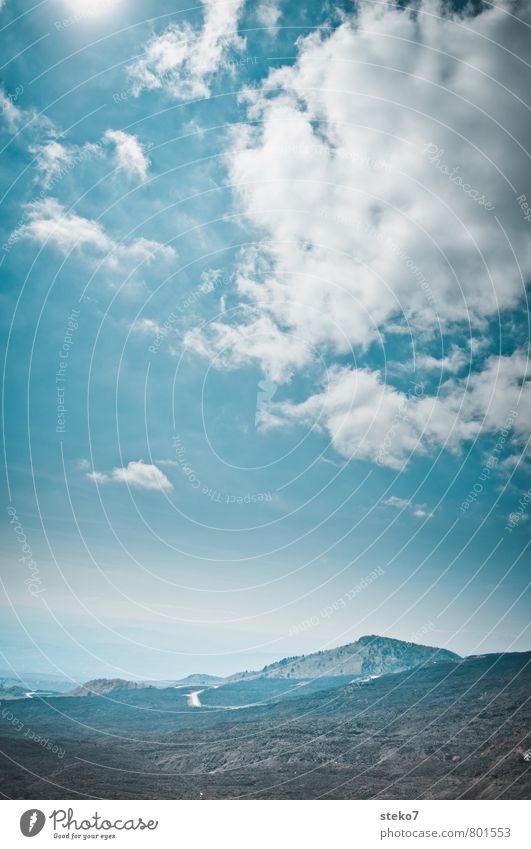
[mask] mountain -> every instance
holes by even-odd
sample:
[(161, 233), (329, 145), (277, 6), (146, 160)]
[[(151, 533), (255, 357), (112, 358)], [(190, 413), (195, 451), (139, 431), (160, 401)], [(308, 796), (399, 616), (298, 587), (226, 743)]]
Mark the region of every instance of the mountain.
[(117, 679), (94, 679), (67, 693), (65, 695), (71, 697), (86, 697), (102, 695), (114, 692), (141, 689), (154, 689), (152, 686), (144, 682), (139, 682), (116, 678)]
[[(384, 674), (401, 672), (421, 665), (443, 661), (455, 662), (460, 659), (458, 655), (448, 650), (374, 635), (368, 635), (346, 645), (306, 655), (289, 657), (268, 665), (257, 671), (244, 671), (222, 678), (204, 673), (196, 673), (172, 682), (166, 682), (166, 686), (175, 687), (201, 686), (212, 687), (253, 680), (276, 679), (326, 679), (332, 677), (351, 676), (368, 679)], [(112, 692), (143, 689), (153, 689), (164, 684), (158, 681), (157, 685), (120, 679), (94, 679), (67, 693), (68, 696), (90, 696), (107, 694)]]
[(174, 682), (174, 686), (196, 686), (194, 685), (210, 686), (221, 683), (225, 680), (224, 678), (204, 673), (195, 673), (187, 676)]
[(17, 685), (13, 686), (4, 686), (0, 681), (0, 700), (8, 700), (24, 698), (27, 692), (25, 688)]
[(15, 677), (12, 672), (4, 671), (0, 671), (0, 688), (5, 689), (18, 687), (26, 692), (31, 691), (65, 692), (71, 689), (73, 682), (62, 678), (59, 675), (36, 673), (19, 672), (18, 669)]
[[(529, 728), (531, 724), (531, 652), (480, 656), (424, 663), (406, 671), (371, 679), (334, 676), (339, 686), (332, 690), (311, 691), (322, 679), (315, 678), (311, 683), (261, 678), (226, 685), (226, 689), (291, 691), (291, 696), (260, 704), (240, 704), (237, 710), (222, 692), (225, 685), (202, 692), (200, 699), (216, 695), (221, 701), (217, 706), (187, 707), (189, 694), (185, 688), (133, 688), (117, 697), (26, 699), (4, 708), (0, 731), (0, 793), (9, 798), (40, 799), (370, 799), (526, 799), (531, 791)], [(31, 735), (21, 734), (20, 728), (31, 729)]]
[(444, 661), (456, 661), (460, 659), (458, 655), (448, 650), (374, 635), (367, 635), (350, 644), (306, 655), (290, 657), (268, 665), (257, 671), (247, 671), (228, 677), (226, 681), (244, 680), (257, 677), (302, 679), (323, 676), (348, 675), (359, 676), (378, 676), (382, 674), (400, 672), (422, 664)]

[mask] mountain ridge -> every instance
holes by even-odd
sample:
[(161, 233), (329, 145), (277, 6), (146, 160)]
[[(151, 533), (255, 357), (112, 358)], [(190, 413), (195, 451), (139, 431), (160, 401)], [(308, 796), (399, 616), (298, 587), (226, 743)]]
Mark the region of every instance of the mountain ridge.
[[(307, 679), (351, 675), (359, 677), (368, 677), (405, 671), (419, 665), (444, 661), (456, 662), (461, 659), (459, 655), (446, 649), (375, 635), (366, 635), (351, 643), (303, 655), (287, 657), (267, 665), (259, 670), (245, 670), (223, 678), (202, 673), (195, 673), (173, 681), (171, 686), (220, 686), (237, 682), (263, 678)], [(102, 695), (112, 692), (153, 687), (158, 685), (116, 678), (118, 679), (94, 679), (69, 692), (68, 696), (81, 696)]]
[(458, 661), (460, 656), (446, 649), (375, 635), (366, 635), (351, 643), (305, 655), (289, 657), (265, 666), (260, 670), (237, 673), (223, 680), (227, 682), (259, 677), (303, 678), (310, 677), (342, 675), (377, 675), (402, 671), (424, 663), (445, 660)]

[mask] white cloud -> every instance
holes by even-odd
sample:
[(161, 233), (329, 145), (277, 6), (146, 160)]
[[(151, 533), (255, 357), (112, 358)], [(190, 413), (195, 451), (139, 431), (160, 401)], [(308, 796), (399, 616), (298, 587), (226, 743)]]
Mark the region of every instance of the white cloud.
[(177, 99), (207, 97), (210, 92), (210, 81), (231, 49), (241, 50), (245, 42), (237, 33), (238, 20), (244, 5), (244, 0), (202, 0), (204, 11), (203, 29), (195, 30), (188, 22), (182, 25), (172, 24), (159, 36), (155, 36), (145, 45), (145, 54), (128, 68), (134, 93), (138, 94), (143, 90), (164, 89)]
[(256, 15), (258, 22), (263, 26), (269, 28), (275, 28), (281, 15), (281, 11), (278, 2), (261, 2), (257, 8)]
[(292, 334), (284, 334), (268, 315), (251, 318), (248, 322), (235, 325), (227, 324), (217, 321), (210, 323), (208, 335), (201, 330), (193, 329), (184, 334), (184, 345), (194, 352), (215, 362), (218, 368), (235, 368), (243, 366), (252, 361), (262, 365), (270, 378), (274, 381), (285, 381), (289, 379), (294, 369), (303, 367), (311, 357), (312, 351), (310, 341), (303, 345), (299, 338)]
[(409, 500), (395, 496), (391, 496), (383, 502), (383, 504), (401, 510), (408, 510), (416, 518), (431, 518), (433, 514), (426, 509), (426, 505), (419, 504), (415, 504)]
[(129, 462), (126, 467), (115, 467), (110, 475), (108, 474), (95, 471), (87, 474), (88, 478), (97, 483), (104, 483), (113, 482), (124, 483), (131, 487), (151, 490), (166, 491), (170, 491), (174, 488), (166, 476), (157, 466), (144, 463), (142, 460)]
[(40, 180), (44, 188), (48, 189), (62, 172), (70, 165), (74, 157), (74, 152), (73, 148), (65, 147), (55, 139), (43, 145), (30, 147), (30, 152), (36, 156), (36, 166), (39, 173)]
[(482, 370), (463, 379), (452, 378), (442, 384), (437, 395), (417, 395), (400, 391), (383, 382), (380, 372), (362, 368), (357, 369), (335, 366), (328, 371), (326, 386), (320, 391), (298, 404), (290, 402), (270, 403), (258, 416), (262, 428), (269, 429), (300, 423), (319, 428), (327, 433), (336, 452), (347, 458), (359, 458), (397, 469), (402, 468), (413, 453), (425, 454), (429, 451), (443, 446), (453, 451), (459, 451), (464, 443), (480, 434), (503, 430), (512, 410), (518, 410), (518, 415), (512, 423), (511, 438), (527, 439), (531, 416), (531, 384), (525, 380), (529, 369), (527, 356), (520, 350), (508, 357), (490, 357)]
[[(418, 16), (383, 4), (361, 3), (359, 16), (351, 15), (329, 36), (318, 33), (301, 40), (296, 65), (273, 70), (260, 89), (248, 91), (249, 115), (257, 124), (235, 128), (227, 161), (239, 204), (249, 222), (267, 237), (261, 249), (253, 252), (237, 281), (240, 296), (258, 316), (268, 315), (286, 334), (297, 334), (303, 345), (310, 340), (342, 355), (353, 345), (366, 347), (382, 329), (402, 315), (419, 325), (436, 330), (438, 322), (471, 324), (477, 329), (500, 308), (515, 306), (523, 292), (519, 268), (493, 214), (480, 206), (423, 155), (425, 145), (436, 139), (446, 162), (492, 198), (526, 277), (531, 273), (531, 252), (527, 224), (502, 173), (531, 197), (525, 154), (508, 139), (505, 128), (524, 140), (529, 134), (529, 115), (501, 86), (525, 98), (525, 87), (519, 71), (507, 63), (505, 51), (496, 42), (526, 54), (521, 30), (501, 8), (490, 8), (462, 23), (431, 1)], [(531, 20), (531, 6), (521, 12)]]
[(28, 238), (40, 244), (48, 242), (65, 253), (74, 248), (90, 247), (102, 253), (110, 252), (113, 248), (113, 242), (98, 222), (82, 217), (72, 212), (67, 212), (60, 202), (52, 198), (47, 198), (29, 204), (27, 208), (27, 222), (14, 233), (18, 238)]
[(129, 134), (119, 130), (112, 130), (108, 129), (105, 133), (103, 137), (104, 142), (115, 145), (115, 155), (117, 167), (122, 170), (130, 177), (136, 177), (143, 181), (147, 178), (147, 174), (150, 162), (146, 155), (144, 147), (135, 135)]
[(106, 474), (95, 471), (87, 473), (87, 478), (92, 481), (96, 483), (103, 483), (107, 482), (112, 479)]
[(395, 507), (400, 510), (406, 508), (410, 505), (410, 501), (396, 496), (392, 496), (387, 499), (384, 502), (385, 505)]
[(416, 364), (417, 368), (429, 371), (445, 371), (451, 373), (457, 373), (462, 370), (465, 365), (470, 362), (470, 357), (462, 349), (454, 345), (449, 354), (441, 358), (434, 357), (430, 355), (418, 355), (416, 358)]
[(141, 237), (126, 244), (121, 244), (110, 237), (99, 222), (88, 219), (66, 210), (60, 202), (53, 198), (46, 198), (27, 205), (27, 222), (14, 232), (13, 237), (17, 239), (27, 238), (41, 245), (50, 244), (65, 254), (73, 250), (91, 250), (100, 255), (111, 269), (142, 263), (148, 263), (157, 258), (168, 260), (176, 256), (173, 249), (158, 242)]
[(22, 122), (23, 116), (22, 110), (18, 108), (11, 98), (7, 95), (4, 89), (0, 85), (0, 113), (3, 117), (10, 131), (16, 130)]
[(157, 322), (148, 318), (145, 318), (135, 321), (131, 328), (131, 332), (148, 335), (160, 335), (164, 333), (164, 328)]
[[(329, 382), (301, 403), (270, 404), (261, 414), (261, 427), (276, 427), (299, 421), (309, 424), (321, 413), (321, 425), (340, 454), (375, 460), (399, 469), (413, 451), (427, 452), (429, 446), (446, 446), (455, 451), (482, 432), (500, 427), (522, 388), (520, 412), (514, 434), (524, 436), (520, 423), (529, 411), (528, 385), (522, 386), (527, 366), (524, 353), (490, 358), (480, 372), (471, 374), (468, 380), (454, 378), (469, 361), (463, 350), (484, 356), (488, 343), (482, 338), (489, 320), (518, 305), (531, 272), (530, 229), (515, 198), (521, 193), (531, 197), (531, 177), (523, 148), (531, 130), (530, 114), (523, 105), (529, 83), (524, 63), (507, 56), (530, 57), (527, 29), (512, 14), (509, 0), (476, 13), (453, 13), (443, 0), (423, 0), (412, 10), (363, 1), (331, 32), (319, 31), (299, 40), (297, 62), (270, 71), (268, 79), (242, 96), (251, 123), (235, 126), (227, 153), (228, 170), (245, 223), (264, 239), (242, 255), (235, 281), (241, 310), (186, 335), (186, 345), (223, 368), (235, 368), (253, 359), (273, 381), (284, 381), (319, 360), (356, 355), (357, 361), (391, 329), (413, 327), (420, 346), (439, 333), (461, 334), (462, 342), (441, 359), (416, 350), (420, 369), (446, 371), (439, 394), (410, 399), (369, 368), (330, 367)], [(472, 196), (471, 186), (490, 200), (493, 211)], [(525, 24), (531, 23), (531, 5), (517, 9)], [(429, 154), (435, 144), (441, 153), (437, 162)]]
[(74, 145), (63, 145), (56, 137), (44, 143), (30, 146), (29, 151), (35, 155), (35, 164), (38, 172), (39, 180), (45, 190), (49, 190), (76, 165), (89, 159), (101, 155), (101, 148), (100, 144), (87, 143), (81, 147)]

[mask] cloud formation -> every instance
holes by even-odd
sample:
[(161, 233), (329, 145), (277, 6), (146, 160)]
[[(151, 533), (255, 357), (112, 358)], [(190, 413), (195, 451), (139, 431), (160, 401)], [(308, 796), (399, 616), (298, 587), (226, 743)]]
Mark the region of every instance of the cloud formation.
[(527, 439), (531, 410), (531, 386), (528, 380), (529, 364), (526, 352), (517, 350), (510, 356), (489, 358), (482, 370), (463, 379), (452, 378), (442, 383), (437, 395), (401, 391), (384, 382), (380, 372), (366, 368), (333, 367), (328, 371), (326, 383), (321, 390), (300, 403), (285, 402), (271, 403), (259, 416), (260, 427), (268, 429), (299, 423), (318, 427), (327, 433), (335, 450), (347, 459), (359, 458), (397, 469), (403, 468), (414, 453), (425, 454), (429, 451), (443, 447), (455, 452), (460, 450), (465, 442), (481, 434), (503, 430), (512, 409), (518, 407), (518, 416), (511, 423), (511, 437), (522, 440)]
[(478, 327), (501, 308), (515, 307), (523, 293), (521, 273), (494, 215), (476, 203), (433, 164), (423, 151), (435, 139), (449, 166), (458, 167), (467, 181), (489, 192), (526, 276), (531, 274), (531, 253), (527, 222), (523, 219), (510, 183), (529, 194), (525, 156), (517, 141), (529, 136), (529, 116), (516, 99), (525, 94), (514, 63), (507, 63), (505, 43), (524, 52), (522, 27), (513, 26), (502, 8), (487, 9), (461, 26), (460, 17), (443, 11), (443, 5), (429, 2), (418, 15), (397, 8), (365, 3), (330, 35), (314, 34), (302, 40), (296, 65), (273, 70), (262, 86), (248, 92), (249, 117), (259, 119), (256, 126), (235, 129), (228, 163), (240, 208), (267, 241), (240, 269), (239, 294), (257, 316), (269, 316), (278, 327), (343, 354), (352, 345), (366, 347), (386, 323), (397, 317), (428, 327), (456, 321)]
[(101, 156), (102, 150), (100, 144), (87, 143), (82, 146), (62, 144), (56, 137), (44, 143), (30, 146), (29, 150), (35, 157), (35, 165), (37, 169), (38, 179), (44, 190), (49, 191), (61, 179), (77, 165), (94, 157)]
[(105, 133), (103, 137), (104, 142), (114, 145), (115, 159), (118, 168), (126, 173), (128, 177), (132, 178), (136, 177), (142, 181), (146, 179), (150, 162), (145, 152), (144, 147), (135, 135), (129, 134), (119, 130), (114, 130), (108, 129)]
[[(0, 112), (9, 130), (12, 131), (16, 130), (22, 122), (23, 117), (23, 113), (6, 93), (2, 86), (0, 86)], [(1, 8), (1, 4), (2, 0), (0, 0), (0, 10)]]
[(244, 0), (202, 0), (204, 11), (204, 21), (202, 29), (195, 29), (187, 22), (181, 25), (172, 23), (160, 36), (155, 36), (146, 44), (144, 55), (129, 66), (128, 70), (134, 92), (137, 96), (143, 90), (163, 89), (176, 99), (189, 99), (209, 96), (211, 79), (231, 50), (241, 50), (245, 42), (237, 33), (238, 20), (244, 5)]
[(392, 507), (398, 510), (408, 510), (416, 518), (432, 518), (432, 513), (427, 510), (425, 504), (415, 504), (409, 500), (395, 496), (391, 496), (384, 501), (384, 505)]
[(90, 250), (101, 256), (110, 268), (114, 268), (150, 262), (156, 259), (171, 260), (175, 255), (175, 251), (170, 247), (153, 240), (149, 240), (142, 237), (133, 240), (126, 244), (121, 244), (109, 235), (99, 222), (78, 215), (66, 209), (60, 202), (53, 198), (46, 198), (27, 205), (27, 221), (12, 234), (15, 239), (29, 239), (41, 245), (48, 244), (65, 254), (73, 250), (83, 251)]
[(266, 0), (260, 3), (257, 9), (256, 14), (257, 19), (262, 26), (269, 28), (275, 28), (281, 16), (281, 11), (278, 3), (273, 0)]
[(164, 492), (170, 491), (174, 488), (166, 476), (157, 466), (144, 463), (142, 460), (129, 462), (126, 467), (115, 467), (110, 474), (94, 471), (87, 474), (87, 477), (95, 483), (102, 484), (111, 482), (124, 483), (134, 488), (163, 491)]
[[(497, 427), (520, 397), (520, 423), (529, 407), (526, 352), (491, 358), (467, 380), (454, 378), (470, 365), (470, 353), (492, 344), (483, 335), (489, 321), (521, 304), (531, 271), (531, 239), (517, 197), (531, 192), (526, 144), (531, 128), (530, 113), (525, 107), (527, 81), (521, 56), (530, 56), (525, 27), (509, 13), (514, 7), (508, 0), (475, 14), (469, 9), (455, 13), (441, 0), (424, 0), (411, 9), (362, 1), (332, 32), (315, 32), (300, 40), (296, 63), (271, 70), (266, 80), (243, 94), (250, 123), (235, 127), (226, 160), (238, 208), (261, 242), (241, 255), (237, 276), (238, 311), (186, 335), (186, 345), (222, 368), (235, 368), (253, 360), (271, 380), (285, 382), (323, 357), (329, 362), (354, 355), (359, 359), (391, 332), (410, 332), (419, 346), (417, 368), (425, 373), (442, 371), (439, 393), (411, 399), (370, 364), (355, 368), (332, 364), (319, 389), (304, 401), (272, 405), (261, 414), (263, 428), (313, 421), (318, 411), (336, 449), (345, 457), (356, 456), (399, 468), (414, 450), (424, 452), (428, 445), (459, 450), (465, 441)], [(459, 337), (461, 344), (445, 344), (448, 354), (438, 360), (421, 347), (440, 333)], [(520, 19), (531, 24), (531, 6), (518, 6)], [(380, 449), (390, 430), (394, 438), (383, 456)]]

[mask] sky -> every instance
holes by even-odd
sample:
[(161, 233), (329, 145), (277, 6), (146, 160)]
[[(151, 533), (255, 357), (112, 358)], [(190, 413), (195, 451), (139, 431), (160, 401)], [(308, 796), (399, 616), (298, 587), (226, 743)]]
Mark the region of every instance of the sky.
[(204, 0), (195, 6), (162, 0), (43, 0), (34, 4), (5, 0), (0, 5), (2, 56), (0, 103), (2, 418), (5, 468), (0, 546), (2, 582), (1, 671), (53, 673), (77, 681), (91, 677), (176, 678), (194, 672), (225, 674), (376, 634), (448, 648), (462, 654), (529, 649), (530, 414), (528, 282), (531, 276), (530, 65), (531, 7), (526, 3), (357, 2), (293, 4), (282, 0)]

